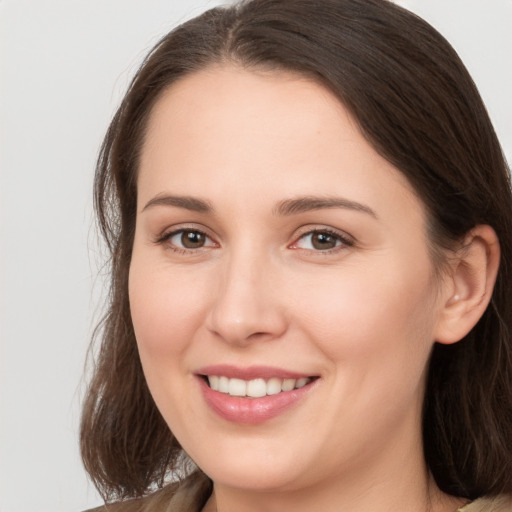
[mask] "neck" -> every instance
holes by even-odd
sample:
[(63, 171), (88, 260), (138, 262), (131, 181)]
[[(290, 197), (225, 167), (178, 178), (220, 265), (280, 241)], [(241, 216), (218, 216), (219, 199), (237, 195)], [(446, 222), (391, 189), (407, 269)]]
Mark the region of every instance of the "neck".
[(333, 493), (319, 493), (314, 489), (306, 489), (299, 493), (270, 493), (246, 492), (238, 490), (227, 489), (221, 486), (214, 486), (214, 490), (202, 512), (281, 512), (286, 509), (295, 512), (308, 512), (316, 508), (325, 512), (396, 512), (397, 510), (411, 512), (454, 512), (464, 505), (467, 500), (448, 495), (441, 492), (432, 480), (426, 487), (425, 492), (418, 495), (410, 492), (399, 492), (391, 493), (387, 492), (380, 486), (370, 487), (361, 495), (351, 494), (338, 486), (338, 491)]

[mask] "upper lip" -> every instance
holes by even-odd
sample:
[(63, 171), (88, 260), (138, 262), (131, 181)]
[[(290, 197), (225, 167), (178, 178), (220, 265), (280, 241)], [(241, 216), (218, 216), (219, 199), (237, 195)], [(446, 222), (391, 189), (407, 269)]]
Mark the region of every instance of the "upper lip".
[(203, 376), (224, 376), (230, 378), (236, 378), (244, 380), (251, 380), (259, 378), (265, 379), (267, 380), (271, 378), (288, 379), (296, 379), (309, 377), (313, 377), (314, 375), (303, 373), (276, 367), (266, 366), (258, 366), (240, 367), (232, 365), (222, 364), (210, 365), (198, 369), (196, 373)]

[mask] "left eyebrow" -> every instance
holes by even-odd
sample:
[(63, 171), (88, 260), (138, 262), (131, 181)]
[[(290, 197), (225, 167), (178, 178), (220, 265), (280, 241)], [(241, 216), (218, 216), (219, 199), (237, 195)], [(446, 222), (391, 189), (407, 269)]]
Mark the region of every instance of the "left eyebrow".
[(368, 214), (377, 220), (378, 217), (374, 210), (366, 205), (354, 201), (339, 197), (329, 197), (305, 196), (296, 198), (284, 200), (278, 203), (273, 210), (273, 214), (281, 216), (288, 216), (314, 210), (339, 208), (352, 210)]

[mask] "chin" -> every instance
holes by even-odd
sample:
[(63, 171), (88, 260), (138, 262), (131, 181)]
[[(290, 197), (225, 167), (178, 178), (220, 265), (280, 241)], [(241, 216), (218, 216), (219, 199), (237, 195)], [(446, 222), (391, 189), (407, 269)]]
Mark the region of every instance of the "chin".
[(212, 442), (212, 449), (206, 452), (203, 448), (194, 462), (215, 484), (241, 490), (260, 492), (274, 492), (291, 490), (309, 485), (314, 476), (311, 470), (315, 465), (303, 451), (300, 457), (300, 447), (287, 445), (283, 450), (283, 440), (279, 442), (281, 449), (279, 449), (270, 442), (265, 446), (261, 439), (254, 439), (241, 443), (235, 443), (229, 447), (225, 444)]
[(300, 476), (288, 468), (273, 467), (269, 464), (265, 464), (263, 467), (259, 464), (255, 465), (249, 461), (245, 463), (231, 464), (226, 462), (218, 464), (206, 469), (205, 472), (215, 484), (248, 492), (252, 491), (257, 492), (273, 492), (290, 490), (300, 486)]

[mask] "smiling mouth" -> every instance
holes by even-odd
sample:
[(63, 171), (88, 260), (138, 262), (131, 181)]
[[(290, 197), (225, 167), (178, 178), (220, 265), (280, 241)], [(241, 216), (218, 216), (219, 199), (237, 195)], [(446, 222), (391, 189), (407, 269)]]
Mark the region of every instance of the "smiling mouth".
[(237, 378), (229, 378), (225, 376), (209, 375), (202, 376), (211, 389), (235, 397), (258, 398), (272, 395), (276, 395), (305, 387), (313, 381), (317, 377), (286, 378), (282, 379), (278, 378), (272, 378), (268, 379), (258, 378), (250, 380), (245, 380)]

